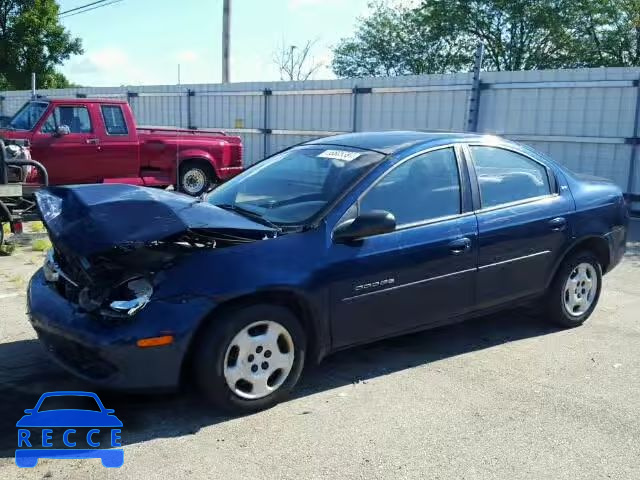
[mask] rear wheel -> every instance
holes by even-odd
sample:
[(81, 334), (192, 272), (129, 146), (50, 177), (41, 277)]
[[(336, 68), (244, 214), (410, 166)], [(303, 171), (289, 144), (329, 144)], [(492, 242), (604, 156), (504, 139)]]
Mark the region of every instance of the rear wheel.
[(251, 412), (271, 407), (285, 399), (296, 384), (302, 372), (306, 347), (306, 336), (296, 317), (286, 308), (268, 305), (254, 305), (230, 312), (214, 320), (204, 333), (195, 353), (195, 374), (198, 386), (213, 403), (226, 410), (238, 412)]
[(199, 196), (213, 188), (217, 182), (216, 175), (211, 166), (203, 162), (191, 162), (186, 162), (180, 167), (179, 188), (182, 192), (195, 197)]
[(580, 252), (573, 255), (562, 264), (554, 280), (548, 293), (547, 300), (548, 313), (552, 321), (566, 327), (575, 327), (583, 324), (592, 314), (598, 303), (602, 285), (602, 268), (597, 258), (591, 252)]

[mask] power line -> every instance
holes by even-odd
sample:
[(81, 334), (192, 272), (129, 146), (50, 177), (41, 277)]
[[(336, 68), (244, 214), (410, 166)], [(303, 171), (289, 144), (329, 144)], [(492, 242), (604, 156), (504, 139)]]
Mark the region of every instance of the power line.
[[(65, 12), (59, 14), (59, 18), (69, 18), (81, 14), (85, 13), (101, 8), (118, 3), (122, 2), (123, 0), (101, 0), (96, 2), (72, 9)], [(92, 8), (86, 8), (90, 6)]]
[(75, 11), (84, 9), (85, 8), (90, 7), (94, 5), (106, 2), (108, 0), (100, 0), (98, 1), (94, 1), (94, 2), (70, 9), (59, 13), (58, 15), (61, 16)]

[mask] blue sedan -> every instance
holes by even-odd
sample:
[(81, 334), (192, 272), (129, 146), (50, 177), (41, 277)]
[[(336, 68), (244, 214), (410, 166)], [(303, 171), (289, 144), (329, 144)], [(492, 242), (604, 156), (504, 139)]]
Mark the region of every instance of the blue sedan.
[(339, 135), (295, 146), (266, 159), (199, 200), (165, 192), (124, 185), (53, 187), (38, 193), (38, 204), (54, 246), (44, 266), (30, 281), (28, 299), (31, 322), (52, 356), (77, 375), (101, 385), (127, 389), (175, 387), (184, 378), (194, 379), (205, 396), (220, 407), (245, 412), (269, 407), (284, 399), (297, 383), (306, 362), (316, 362), (339, 349), (460, 321), (537, 299), (542, 318), (569, 328), (581, 325), (592, 315), (600, 297), (603, 275), (616, 266), (624, 255), (628, 214), (620, 189), (608, 180), (577, 175), (530, 148), (493, 136), (445, 133), (385, 132)]

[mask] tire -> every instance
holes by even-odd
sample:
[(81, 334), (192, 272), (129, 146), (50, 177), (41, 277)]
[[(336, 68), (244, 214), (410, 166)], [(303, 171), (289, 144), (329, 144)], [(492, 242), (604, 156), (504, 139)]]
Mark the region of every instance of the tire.
[[(306, 334), (297, 319), (287, 308), (264, 304), (249, 306), (228, 312), (213, 320), (202, 335), (194, 353), (193, 365), (197, 386), (212, 403), (224, 410), (235, 413), (249, 413), (269, 408), (286, 399), (298, 381), (303, 369), (306, 350)], [(270, 342), (269, 337), (278, 340)]]
[(217, 184), (217, 178), (211, 166), (203, 162), (187, 161), (180, 166), (179, 185), (179, 190), (191, 196), (197, 197), (207, 192)]
[(599, 261), (595, 255), (588, 251), (583, 251), (572, 255), (566, 259), (560, 267), (548, 292), (546, 300), (548, 317), (553, 322), (564, 327), (573, 328), (582, 325), (592, 314), (598, 303), (602, 286), (602, 268)]

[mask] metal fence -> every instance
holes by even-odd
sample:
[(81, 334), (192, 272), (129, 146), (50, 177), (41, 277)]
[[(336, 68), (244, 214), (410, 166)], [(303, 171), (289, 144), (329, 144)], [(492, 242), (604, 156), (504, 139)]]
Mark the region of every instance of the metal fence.
[[(243, 137), (246, 163), (250, 164), (290, 145), (314, 138), (345, 132), (372, 130), (408, 129), (465, 131), (471, 124), (479, 132), (499, 134), (530, 145), (548, 154), (575, 171), (611, 178), (636, 200), (640, 200), (640, 169), (636, 166), (640, 141), (640, 68), (601, 68), (592, 69), (509, 72), (482, 72), (479, 83), (474, 81), (471, 73), (296, 82), (274, 82), (104, 88), (79, 88), (38, 92), (51, 97), (108, 97), (128, 99), (141, 125), (167, 125), (198, 129), (221, 129)], [(31, 96), (29, 91), (0, 92), (0, 115), (11, 115)]]

